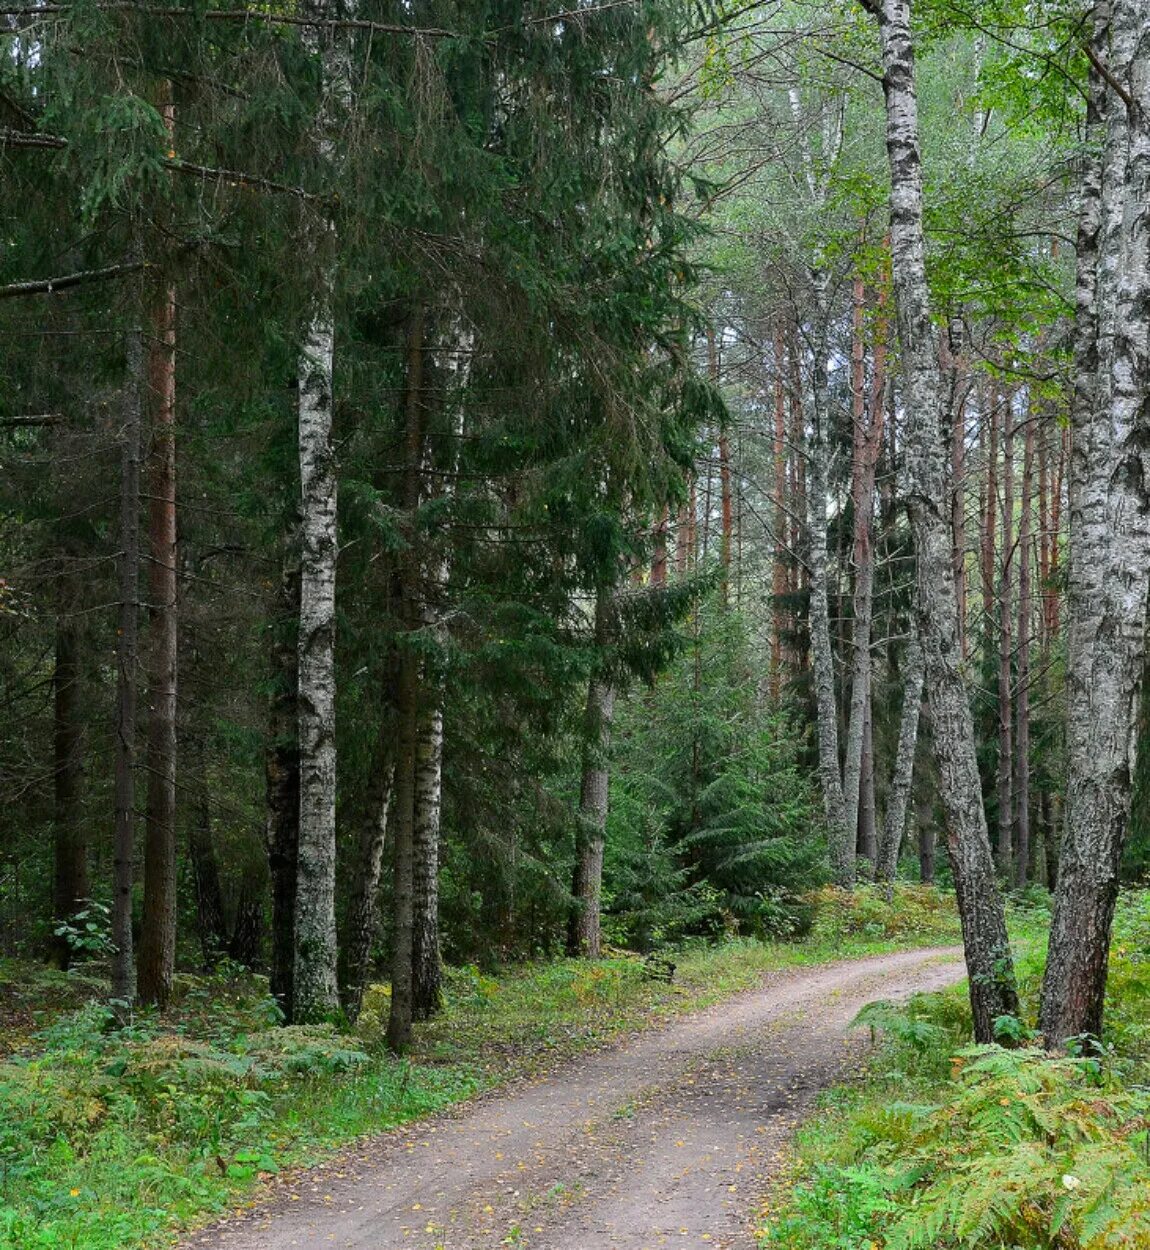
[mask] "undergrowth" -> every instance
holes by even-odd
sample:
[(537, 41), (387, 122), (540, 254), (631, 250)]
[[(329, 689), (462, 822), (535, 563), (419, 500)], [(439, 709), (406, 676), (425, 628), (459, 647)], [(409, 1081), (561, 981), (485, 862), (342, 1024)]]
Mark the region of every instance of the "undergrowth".
[(772, 1250), (1079, 1250), (1150, 1246), (1150, 1035), (1145, 1014), (1150, 995), (1150, 892), (1124, 896), (1115, 925), (1104, 1046), (1088, 1054), (1052, 1059), (1028, 1043), (1042, 969), (1040, 945), (1024, 945), (1017, 960), (1024, 1018), (1000, 1023), (1003, 1033), (1024, 1044), (1015, 1049), (968, 1046), (969, 1018), (963, 987), (913, 999), (906, 1005), (875, 1004), (860, 1015), (859, 1024), (883, 1033), (866, 1082), (828, 1094), (825, 1114), (814, 1117), (797, 1139), (792, 1175), (796, 1183), (777, 1208), (766, 1211), (761, 1242)]
[[(370, 989), (359, 1028), (344, 1034), (331, 1027), (282, 1028), (265, 982), (233, 967), (212, 978), (180, 977), (176, 1007), (163, 1018), (143, 1013), (122, 1029), (102, 1001), (107, 987), (88, 973), (71, 977), (10, 963), (0, 967), (0, 1016), (13, 1003), (4, 1035), (12, 1054), (0, 1064), (0, 1249), (11, 1250), (122, 1250), (170, 1243), (175, 1231), (251, 1200), (260, 1180), (317, 1160), (350, 1141), (436, 1110), (514, 1075), (537, 1070), (577, 1052), (758, 985), (767, 971), (950, 939), (949, 931), (931, 924), (895, 940), (885, 931), (834, 932), (800, 943), (767, 944), (744, 939), (674, 951), (676, 974), (671, 986), (646, 979), (641, 961), (620, 951), (596, 964), (568, 960), (517, 966), (490, 977), (474, 967), (448, 971), (446, 1012), (417, 1033), (417, 1047), (403, 1062), (387, 1055), (382, 1042), (388, 1007), (386, 986)], [(901, 888), (890, 908), (904, 905)], [(19, 984), (19, 996), (2, 992)]]

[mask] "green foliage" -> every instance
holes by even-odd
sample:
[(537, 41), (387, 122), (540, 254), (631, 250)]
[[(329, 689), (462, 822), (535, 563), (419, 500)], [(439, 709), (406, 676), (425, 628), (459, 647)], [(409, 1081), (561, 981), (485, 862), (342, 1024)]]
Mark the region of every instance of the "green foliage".
[[(1107, 1049), (1100, 1054), (1055, 1058), (1033, 1047), (964, 1046), (970, 1022), (961, 989), (915, 998), (904, 1007), (878, 1003), (861, 1012), (858, 1022), (884, 1034), (866, 1086), (836, 1095), (838, 1109), (802, 1132), (799, 1149), (806, 1171), (792, 1197), (764, 1229), (764, 1245), (785, 1250), (810, 1250), (829, 1245), (851, 1250), (1086, 1250), (1143, 1245), (1150, 1237), (1150, 1094), (1144, 1084), (1146, 975), (1150, 956), (1150, 904), (1143, 891), (1122, 897), (1115, 929), (1107, 1007)], [(1026, 955), (1020, 963), (1024, 1001), (1033, 1002), (1041, 961)], [(1013, 1044), (1030, 1037), (1026, 1021), (1004, 1016), (999, 1031)]]
[(851, 892), (828, 885), (806, 894), (804, 899), (814, 910), (814, 933), (820, 939), (831, 942), (854, 937), (913, 939), (918, 941), (955, 942), (962, 938), (955, 897), (934, 887), (898, 882), (893, 885), (888, 899), (886, 887), (878, 885), (861, 885)]
[(705, 601), (690, 624), (693, 635), (670, 670), (650, 690), (637, 692), (617, 713), (605, 888), (608, 923), (615, 938), (646, 948), (692, 933), (737, 931), (785, 938), (803, 929), (809, 916), (798, 895), (824, 876), (823, 849), (811, 779), (799, 762), (800, 739), (790, 718), (767, 704), (756, 686), (746, 624), (738, 615), (712, 599)]
[(361, 1039), (339, 1034), (327, 1026), (280, 1028), (277, 1010), (256, 981), (242, 988), (221, 978), (206, 981), (184, 978), (184, 1007), (177, 1010), (178, 1032), (146, 1014), (120, 1029), (110, 1009), (98, 1000), (57, 1018), (30, 1044), (27, 1053), (0, 1064), (0, 1247), (84, 1246), (88, 1250), (138, 1245), (194, 1215), (219, 1211), (256, 1178), (309, 1158), (331, 1144), (420, 1115), (474, 1091), (475, 1077), (461, 1070), (409, 1067), (368, 1049)]

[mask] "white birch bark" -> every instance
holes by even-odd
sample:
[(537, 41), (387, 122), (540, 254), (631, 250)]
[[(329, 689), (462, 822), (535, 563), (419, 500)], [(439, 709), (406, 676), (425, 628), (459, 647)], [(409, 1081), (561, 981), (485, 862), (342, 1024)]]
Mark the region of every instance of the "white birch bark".
[(1089, 139), (1103, 150), (1101, 163), (1089, 159), (1083, 185), (1078, 242), (1078, 280), (1071, 482), (1067, 702), (1068, 785), (1055, 906), (1039, 1023), (1048, 1045), (1101, 1030), (1110, 934), (1134, 771), (1150, 565), (1150, 281), (1150, 13), (1141, 0), (1102, 0), (1095, 6)]
[(877, 15), (881, 41), (887, 125), (886, 139), (891, 175), (891, 244), (893, 281), (902, 354), (907, 415), (906, 452), (909, 507), (916, 553), (919, 631), (924, 647), (933, 736), (947, 818), (947, 848), (959, 901), (976, 1040), (992, 1042), (996, 1017), (1017, 1014), (1018, 1004), (1003, 905), (995, 876), (982, 799), (973, 725), (963, 669), (945, 478), (946, 442), (942, 419), (938, 352), (926, 277), (921, 160), (910, 2), (906, 0), (867, 0), (867, 7)]
[[(301, 569), (298, 656), (299, 679), (300, 811), (295, 937), (294, 1019), (305, 1022), (323, 1017), (338, 1007), (335, 877), (336, 858), (335, 605), (337, 542), (337, 477), (332, 438), (333, 378), (335, 356), (334, 291), (338, 239), (331, 220), (314, 225), (315, 290), (299, 368), (298, 443), (301, 484)], [(316, 141), (318, 154), (329, 171), (336, 162), (335, 127), (337, 114), (350, 97), (350, 78), (343, 33), (306, 27), (305, 42), (320, 61), (322, 82)], [(312, 16), (329, 17), (325, 1), (311, 5)]]

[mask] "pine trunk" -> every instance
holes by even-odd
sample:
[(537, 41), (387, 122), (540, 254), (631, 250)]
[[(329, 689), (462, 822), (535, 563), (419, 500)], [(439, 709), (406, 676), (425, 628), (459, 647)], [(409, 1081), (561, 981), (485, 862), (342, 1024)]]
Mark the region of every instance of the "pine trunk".
[(1145, 458), (1150, 436), (1145, 394), (1150, 358), (1150, 80), (1144, 52), (1150, 39), (1150, 14), (1140, 0), (1103, 0), (1094, 7), (1093, 60), (1108, 67), (1106, 81), (1092, 73), (1087, 138), (1101, 141), (1102, 163), (1090, 161), (1084, 181), (1079, 231), (1071, 503), (1067, 685), (1068, 785), (1056, 898), (1040, 1012), (1040, 1027), (1050, 1047), (1074, 1036), (1101, 1033), (1111, 927), (1118, 888), (1118, 873), (1130, 807), (1144, 651), (1150, 552), (1150, 492)]
[(143, 913), (138, 960), (138, 992), (141, 1002), (165, 1008), (170, 998), (175, 962), (176, 924), (176, 820), (178, 611), (175, 412), (176, 398), (176, 291), (173, 285), (166, 285), (154, 316), (149, 368), (152, 426), (149, 456), (149, 632), (147, 658), (148, 711)]
[(973, 725), (961, 659), (949, 520), (946, 511), (944, 448), (937, 354), (926, 279), (920, 142), (909, 0), (883, 0), (878, 4), (887, 120), (887, 145), (891, 174), (891, 226), (892, 268), (906, 388), (908, 427), (905, 442), (911, 519), (917, 564), (917, 608), (925, 657), (932, 731), (947, 819), (947, 845), (962, 922), (975, 1036), (979, 1042), (993, 1042), (995, 1018), (1017, 1014), (1018, 1004), (1003, 905), (996, 880), (983, 807)]
[(112, 998), (122, 1005), (132, 1001), (136, 990), (132, 924), (136, 813), (135, 805), (138, 657), (140, 468), (146, 359), (142, 330), (137, 327), (127, 332), (120, 489), (119, 615), (117, 649), (116, 727), (114, 745), (114, 818), (112, 940), (115, 948), (112, 961)]

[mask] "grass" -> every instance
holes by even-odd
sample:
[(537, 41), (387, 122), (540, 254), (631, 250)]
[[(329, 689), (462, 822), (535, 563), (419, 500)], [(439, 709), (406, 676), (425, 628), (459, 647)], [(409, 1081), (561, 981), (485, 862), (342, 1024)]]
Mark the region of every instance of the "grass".
[(863, 1081), (829, 1091), (794, 1143), (790, 1168), (776, 1186), (764, 1212), (761, 1243), (772, 1250), (1086, 1250), (1150, 1246), (1150, 1026), (1145, 1014), (1150, 995), (1150, 891), (1124, 896), (1115, 925), (1108, 990), (1106, 1047), (1102, 1053), (1055, 1061), (1029, 1044), (1043, 967), (1042, 907), (1024, 899), (1013, 927), (1024, 935), (1015, 950), (1024, 1015), (1010, 1030), (1023, 1044), (1017, 1049), (969, 1046), (969, 1012), (962, 986), (918, 998), (902, 1009), (879, 1004), (859, 1019), (884, 1032)]
[(534, 1073), (573, 1055), (753, 988), (770, 972), (913, 946), (950, 943), (957, 937), (953, 906), (902, 886), (893, 901), (825, 894), (815, 901), (814, 931), (804, 942), (769, 944), (740, 940), (682, 950), (672, 985), (645, 979), (641, 961), (621, 953), (592, 965), (571, 960), (525, 965), (489, 977), (474, 967), (449, 971), (444, 1015), (418, 1030), (416, 1049), (402, 1062), (388, 1055), (381, 1044), (388, 999), (383, 986), (370, 991), (360, 1026), (350, 1035), (329, 1028), (279, 1028), (263, 982), (234, 969), (214, 978), (181, 978), (178, 1003), (162, 1020), (146, 1013), (119, 1029), (101, 1000), (105, 987), (94, 977), (73, 977), (11, 962), (0, 964), (0, 1035), (10, 1054), (0, 1065), (0, 1247), (7, 1250), (126, 1250), (170, 1244), (182, 1230), (253, 1200), (263, 1178), (320, 1160), (351, 1141), (437, 1111), (519, 1074)]

